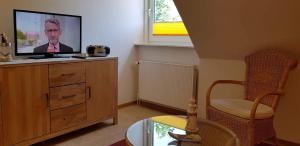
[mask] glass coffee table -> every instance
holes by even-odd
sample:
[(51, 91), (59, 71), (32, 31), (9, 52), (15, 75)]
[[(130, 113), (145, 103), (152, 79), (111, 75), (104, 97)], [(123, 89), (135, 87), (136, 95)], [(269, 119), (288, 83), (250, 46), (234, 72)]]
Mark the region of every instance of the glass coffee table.
[(204, 146), (208, 145), (219, 146), (224, 146), (226, 143), (226, 146), (240, 146), (239, 141), (235, 134), (230, 130), (220, 125), (210, 121), (206, 120), (199, 120), (198, 124), (199, 126), (199, 133), (202, 139), (200, 144), (193, 143), (189, 142), (185, 142), (179, 143), (176, 140), (169, 136), (168, 132), (172, 132), (178, 134), (185, 134), (186, 132), (184, 129), (187, 120), (183, 117), (175, 116), (157, 116), (159, 117), (154, 117), (147, 119), (141, 120), (135, 123), (129, 127), (126, 133), (126, 142), (128, 146), (168, 146), (172, 145), (191, 146)]

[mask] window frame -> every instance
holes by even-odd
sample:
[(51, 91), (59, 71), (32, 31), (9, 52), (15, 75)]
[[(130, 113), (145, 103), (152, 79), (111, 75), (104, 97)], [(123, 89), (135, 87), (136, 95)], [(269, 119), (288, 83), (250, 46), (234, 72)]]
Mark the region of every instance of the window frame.
[(144, 9), (145, 7), (144, 24), (144, 41), (150, 44), (156, 44), (177, 45), (193, 45), (189, 36), (169, 36), (156, 35), (152, 35), (153, 30), (154, 16), (154, 1), (156, 0), (145, 0), (145, 4)]

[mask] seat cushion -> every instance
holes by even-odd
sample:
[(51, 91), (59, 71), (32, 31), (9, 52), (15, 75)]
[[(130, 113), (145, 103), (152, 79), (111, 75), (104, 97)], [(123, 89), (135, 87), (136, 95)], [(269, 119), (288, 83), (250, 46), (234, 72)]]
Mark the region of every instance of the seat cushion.
[[(227, 98), (225, 99), (211, 99), (211, 106), (219, 110), (245, 119), (250, 119), (250, 113), (254, 102), (248, 100), (242, 99), (237, 99)], [(263, 119), (272, 117), (274, 112), (272, 108), (268, 106), (263, 104), (259, 104), (256, 112), (255, 119)]]

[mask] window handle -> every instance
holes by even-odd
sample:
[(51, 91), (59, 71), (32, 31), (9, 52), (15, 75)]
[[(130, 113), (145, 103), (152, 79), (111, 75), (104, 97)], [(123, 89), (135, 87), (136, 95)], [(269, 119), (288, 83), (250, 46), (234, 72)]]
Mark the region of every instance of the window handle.
[(148, 16), (149, 17), (150, 17), (152, 13), (152, 9), (150, 7), (147, 12)]

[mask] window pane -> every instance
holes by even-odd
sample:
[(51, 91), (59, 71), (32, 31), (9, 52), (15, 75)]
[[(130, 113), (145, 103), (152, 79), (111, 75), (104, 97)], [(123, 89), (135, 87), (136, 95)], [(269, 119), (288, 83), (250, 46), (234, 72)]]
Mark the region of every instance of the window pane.
[(154, 0), (155, 6), (155, 10), (154, 8), (155, 14), (155, 22), (167, 22), (182, 21), (182, 20), (173, 1), (174, 0)]
[(155, 35), (176, 35), (174, 36), (188, 35), (187, 31), (178, 12), (173, 0), (154, 0), (154, 17), (153, 30), (152, 34)]

